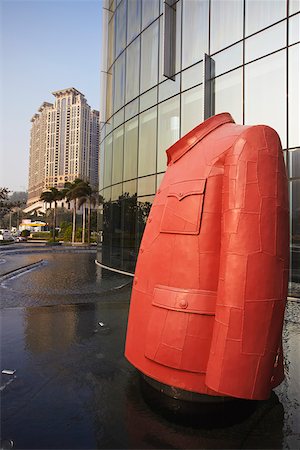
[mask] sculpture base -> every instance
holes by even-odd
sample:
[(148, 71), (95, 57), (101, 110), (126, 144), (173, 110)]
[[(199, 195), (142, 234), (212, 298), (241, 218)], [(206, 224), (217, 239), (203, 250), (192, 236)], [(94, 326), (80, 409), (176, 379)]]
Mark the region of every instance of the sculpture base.
[(216, 428), (233, 425), (244, 420), (255, 411), (258, 401), (248, 400), (222, 396), (213, 396), (186, 391), (178, 388), (161, 383), (145, 375), (140, 373), (141, 389), (144, 399), (151, 408), (168, 419), (182, 424), (199, 426), (209, 428)]

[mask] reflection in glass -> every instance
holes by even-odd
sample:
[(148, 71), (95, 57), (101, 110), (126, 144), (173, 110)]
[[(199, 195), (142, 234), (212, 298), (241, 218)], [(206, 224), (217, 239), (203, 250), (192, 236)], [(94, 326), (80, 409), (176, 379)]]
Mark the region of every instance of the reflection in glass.
[(185, 135), (188, 132), (203, 121), (203, 85), (200, 85), (186, 92), (181, 95), (182, 102), (181, 107), (181, 136)]
[(155, 107), (140, 115), (139, 140), (138, 172), (138, 176), (142, 176), (150, 174), (155, 173), (156, 165), (156, 146), (157, 114), (157, 108)]
[(147, 195), (154, 194), (156, 189), (156, 176), (154, 175), (150, 176), (144, 177), (141, 178), (138, 178), (138, 196), (142, 196)]
[(113, 117), (113, 128), (117, 128), (120, 124), (124, 122), (124, 108), (123, 108), (117, 112)]
[(246, 0), (246, 35), (249, 35), (278, 21), (286, 16), (286, 1), (282, 0)]
[(297, 149), (292, 151), (289, 151), (289, 175), (291, 178), (296, 177), (300, 177), (300, 148)]
[(285, 90), (286, 86), (286, 51), (282, 51), (245, 66), (245, 124), (265, 124), (274, 128), (280, 136), (283, 148), (286, 148), (286, 94)]
[[(242, 123), (243, 119), (242, 110), (243, 103), (242, 100), (243, 96), (242, 87), (242, 69), (240, 68), (226, 74), (215, 79), (215, 113), (229, 112), (232, 116), (236, 123)], [(259, 95), (258, 91), (256, 95)]]
[(126, 103), (130, 101), (139, 95), (139, 86), (140, 54), (140, 38), (136, 38), (129, 46), (126, 51), (127, 55), (126, 64)]
[(140, 243), (141, 239), (146, 225), (147, 219), (149, 215), (154, 198), (153, 196), (147, 196), (143, 197), (139, 197), (138, 199), (137, 208), (137, 240), (136, 244), (138, 250)]
[(122, 181), (123, 167), (123, 146), (124, 130), (123, 126), (121, 126), (113, 132), (113, 157), (112, 180), (112, 184)]
[(109, 23), (108, 28), (108, 62), (107, 67), (110, 68), (114, 60), (114, 18), (112, 18)]
[(104, 187), (110, 186), (111, 184), (111, 179), (112, 173), (111, 175), (112, 167), (112, 135), (110, 135), (105, 139), (104, 148), (104, 153), (105, 151), (104, 160), (105, 167), (104, 170)]
[(137, 193), (137, 181), (135, 180), (131, 180), (133, 181), (128, 181), (123, 183), (123, 192), (129, 194), (131, 196), (136, 195)]
[(179, 95), (171, 99), (162, 103), (158, 107), (158, 150), (157, 171), (160, 172), (166, 170), (167, 160), (166, 155), (166, 151), (172, 144), (178, 140), (179, 136), (179, 128), (180, 106), (180, 97)]
[[(181, 69), (181, 28), (182, 24), (181, 17), (182, 2), (177, 0), (176, 7), (176, 26), (175, 49), (175, 73), (178, 73)], [(159, 48), (160, 49), (159, 56), (159, 83), (166, 80), (166, 78), (163, 74), (164, 70), (164, 19), (162, 14), (160, 17), (160, 25)], [(163, 7), (164, 0), (161, 0), (161, 11), (163, 11)]]
[(298, 14), (290, 18), (289, 19), (289, 25), (288, 23), (289, 29), (289, 45), (293, 44), (300, 41), (300, 14)]
[(125, 53), (122, 53), (122, 54), (116, 61), (114, 65), (114, 112), (115, 112), (123, 106), (124, 102), (124, 98), (125, 78)]
[(143, 111), (153, 106), (157, 103), (157, 87), (155, 87), (148, 91), (144, 94), (140, 96), (140, 111)]
[(172, 96), (176, 95), (180, 90), (180, 74), (176, 75), (176, 76), (174, 81), (169, 79), (168, 79), (159, 85), (159, 102), (163, 101)]
[(203, 53), (208, 53), (208, 25), (209, 21), (208, 10), (208, 1), (204, 0), (200, 1), (196, 0), (190, 0), (188, 1), (184, 1), (183, 5), (182, 42), (182, 68), (186, 68), (190, 65), (203, 59)]
[(299, 44), (289, 48), (289, 94), (288, 98), (289, 110), (289, 148), (300, 146), (300, 129), (299, 125), (300, 121), (300, 78), (299, 74), (300, 70), (300, 46)]
[(300, 246), (300, 180), (295, 180), (290, 183), (290, 203), (291, 207), (290, 211), (291, 233), (291, 264), (290, 277), (291, 285), (290, 287), (291, 293), (295, 292), (295, 294), (299, 296), (300, 288), (300, 254), (299, 250)]
[(105, 188), (103, 191), (103, 199), (106, 203), (107, 202), (111, 200), (111, 187), (107, 187), (109, 188)]
[(113, 103), (112, 99), (113, 95), (112, 87), (113, 83), (112, 82), (113, 80), (112, 73), (108, 73), (107, 75), (106, 82), (107, 82), (106, 89), (106, 93), (103, 93), (103, 95), (106, 95), (106, 122), (112, 116), (113, 110)]
[(99, 179), (99, 191), (101, 191), (103, 189), (104, 185), (104, 151), (105, 153), (104, 145), (105, 141), (103, 140), (100, 145), (99, 162), (99, 172), (100, 170)]
[(166, 173), (160, 173), (158, 174), (157, 175), (157, 180), (156, 185), (158, 189), (160, 185), (165, 174)]
[(215, 61), (215, 76), (221, 75), (223, 73), (242, 65), (243, 61), (243, 47), (242, 43), (237, 43), (239, 44), (234, 45), (226, 50), (220, 52), (213, 56), (213, 60)]
[(158, 72), (158, 20), (154, 23), (142, 33), (141, 42), (142, 49), (141, 50), (142, 55), (141, 58), (141, 91), (143, 92), (157, 84)]
[(121, 52), (125, 47), (126, 43), (126, 0), (122, 0), (119, 7), (117, 9), (115, 13), (115, 33), (116, 37), (115, 42), (115, 58), (117, 58)]
[(292, 14), (300, 11), (300, 1), (298, 0), (289, 0), (289, 14)]
[[(132, 271), (133, 273), (137, 255), (136, 248), (136, 233), (137, 211), (137, 202), (136, 191), (131, 193), (127, 188), (124, 183), (123, 189), (124, 193), (121, 200), (122, 208), (123, 223), (122, 228), (122, 242), (123, 264), (122, 266), (123, 270)], [(130, 182), (132, 183), (137, 184), (134, 182)]]
[(114, 201), (118, 199), (121, 194), (122, 196), (122, 183), (119, 183), (119, 184), (112, 186), (111, 196), (111, 200)]
[(134, 178), (137, 176), (137, 160), (138, 138), (138, 117), (129, 121), (125, 124), (125, 128), (124, 151), (124, 172), (123, 179), (126, 180)]
[(286, 20), (280, 23), (245, 40), (245, 61), (246, 63), (253, 60), (277, 50), (286, 46)]
[(182, 91), (183, 91), (190, 88), (195, 86), (203, 82), (203, 61), (200, 61), (202, 62), (196, 64), (190, 68), (183, 71), (181, 75), (182, 77)]
[(136, 99), (134, 100), (125, 106), (125, 120), (127, 120), (131, 118), (137, 114), (138, 114), (138, 107), (139, 99)]
[(213, 53), (243, 38), (243, 1), (231, 0), (213, 0), (211, 3), (211, 44), (210, 52)]
[(141, 15), (141, 1), (139, 0), (127, 0), (128, 4), (127, 30), (127, 43), (130, 43), (132, 39), (133, 39), (138, 35), (140, 31)]
[(156, 18), (159, 16), (159, 0), (143, 0), (142, 3), (142, 27), (143, 29), (149, 24)]

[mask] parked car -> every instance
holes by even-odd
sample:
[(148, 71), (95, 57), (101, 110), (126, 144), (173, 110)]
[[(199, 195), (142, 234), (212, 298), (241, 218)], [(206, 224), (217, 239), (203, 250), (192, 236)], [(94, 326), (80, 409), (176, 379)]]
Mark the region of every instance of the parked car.
[(15, 238), (15, 241), (18, 242), (23, 242), (27, 241), (27, 238), (22, 236), (19, 236)]

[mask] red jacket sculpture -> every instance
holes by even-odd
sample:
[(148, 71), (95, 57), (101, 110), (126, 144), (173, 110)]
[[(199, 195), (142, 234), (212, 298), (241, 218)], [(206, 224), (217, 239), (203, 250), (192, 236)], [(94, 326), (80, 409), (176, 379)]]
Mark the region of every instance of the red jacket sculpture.
[(129, 315), (126, 345), (126, 357), (142, 373), (165, 384), (189, 391), (217, 396), (223, 395), (248, 399), (268, 399), (272, 388), (280, 384), (284, 377), (281, 337), (287, 291), (289, 260), (289, 228), (287, 180), (280, 140), (276, 132), (268, 126), (243, 126), (235, 124), (229, 113), (222, 113), (208, 119), (182, 138), (167, 150), (168, 168), (153, 203), (141, 244), (136, 268)]

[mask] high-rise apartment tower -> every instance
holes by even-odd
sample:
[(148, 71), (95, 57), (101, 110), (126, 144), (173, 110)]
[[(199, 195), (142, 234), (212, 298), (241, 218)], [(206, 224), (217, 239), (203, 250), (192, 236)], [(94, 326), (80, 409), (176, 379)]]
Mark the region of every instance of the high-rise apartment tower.
[(55, 104), (44, 102), (35, 115), (31, 119), (32, 124), (30, 146), (28, 199), (28, 205), (32, 205), (39, 200), (42, 191), (52, 186), (62, 188), (67, 181), (71, 182), (78, 177), (90, 182), (92, 188), (96, 189), (98, 185), (99, 126), (99, 112), (91, 109), (82, 93), (74, 88), (69, 88), (53, 92), (55, 99)]

